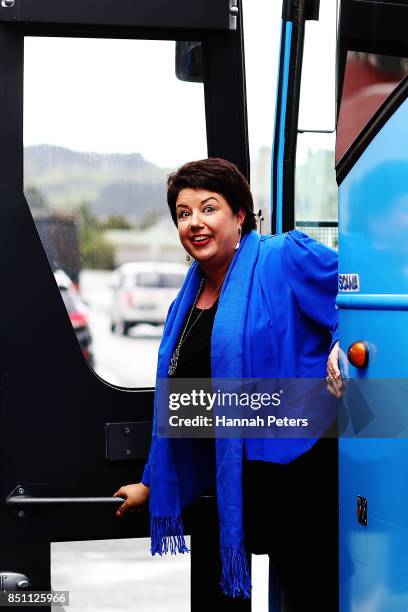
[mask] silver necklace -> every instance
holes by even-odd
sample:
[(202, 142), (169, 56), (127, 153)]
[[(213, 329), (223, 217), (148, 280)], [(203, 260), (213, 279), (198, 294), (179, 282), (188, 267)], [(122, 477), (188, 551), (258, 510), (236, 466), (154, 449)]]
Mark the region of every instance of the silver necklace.
[[(200, 317), (207, 309), (211, 301), (213, 296), (212, 296), (205, 305), (204, 309), (201, 309), (198, 315), (191, 325), (189, 329), (188, 328), (191, 316), (197, 302), (204, 283), (204, 279), (202, 279), (195, 299), (190, 311), (187, 321), (185, 325), (177, 346), (174, 351), (171, 358), (168, 370), (168, 374), (171, 376), (174, 374), (177, 368), (180, 352), (180, 348), (190, 332), (192, 328), (197, 322)], [(212, 295), (216, 295), (222, 284), (222, 281), (214, 291)]]

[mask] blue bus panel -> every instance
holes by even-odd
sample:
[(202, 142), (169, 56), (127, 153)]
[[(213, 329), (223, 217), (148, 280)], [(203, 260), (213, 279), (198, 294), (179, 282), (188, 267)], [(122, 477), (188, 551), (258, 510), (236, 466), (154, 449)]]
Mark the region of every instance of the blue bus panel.
[[(359, 429), (361, 438), (341, 438), (339, 463), (340, 477), (340, 610), (366, 612), (405, 612), (408, 608), (408, 433), (404, 417), (398, 430), (392, 418), (397, 410), (402, 417), (408, 409), (408, 395), (404, 389), (408, 368), (408, 101), (404, 100), (398, 107), (365, 149), (341, 184), (339, 190), (339, 273), (340, 277), (338, 303), (340, 314), (340, 343), (344, 352), (356, 340), (366, 340), (369, 348), (369, 361), (366, 369), (357, 369), (348, 362), (342, 373), (364, 382), (371, 419)], [(367, 525), (357, 521), (357, 496), (367, 499)]]

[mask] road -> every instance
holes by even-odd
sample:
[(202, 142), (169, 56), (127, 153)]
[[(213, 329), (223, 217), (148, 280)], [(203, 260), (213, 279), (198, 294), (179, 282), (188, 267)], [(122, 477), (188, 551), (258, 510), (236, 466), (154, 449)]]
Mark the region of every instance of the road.
[(109, 311), (111, 300), (111, 291), (109, 287), (110, 272), (100, 271), (84, 271), (81, 275), (81, 296), (89, 308), (89, 318), (93, 342), (93, 348), (96, 373), (109, 383), (130, 388), (141, 387), (154, 387), (157, 361), (157, 353), (163, 328), (146, 325), (137, 325), (129, 331), (129, 336), (124, 336), (112, 333), (110, 329), (110, 318)]
[[(70, 602), (64, 612), (135, 612), (190, 612), (190, 555), (151, 557), (149, 550), (149, 541), (138, 539), (68, 542), (53, 543), (51, 547), (51, 581), (53, 590), (69, 590)], [(54, 606), (52, 612), (63, 612), (63, 608)]]
[[(69, 608), (53, 607), (51, 612), (190, 612), (190, 555), (172, 555), (150, 557), (149, 542), (143, 539), (124, 539), (118, 540), (51, 543), (51, 582), (53, 590), (68, 590), (70, 599)], [(268, 612), (268, 557), (264, 555), (252, 555), (252, 612)], [(185, 538), (189, 546), (189, 537)]]

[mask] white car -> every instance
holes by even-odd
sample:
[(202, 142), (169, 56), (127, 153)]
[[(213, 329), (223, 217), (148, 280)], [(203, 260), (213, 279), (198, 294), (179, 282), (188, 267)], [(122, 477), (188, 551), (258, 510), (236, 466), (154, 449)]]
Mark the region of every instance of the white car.
[(121, 265), (113, 274), (111, 285), (113, 292), (111, 311), (111, 330), (127, 335), (130, 328), (136, 324), (145, 323), (156, 325), (162, 325), (165, 321), (169, 306), (176, 296), (184, 280), (188, 267), (183, 264), (155, 262), (136, 262)]

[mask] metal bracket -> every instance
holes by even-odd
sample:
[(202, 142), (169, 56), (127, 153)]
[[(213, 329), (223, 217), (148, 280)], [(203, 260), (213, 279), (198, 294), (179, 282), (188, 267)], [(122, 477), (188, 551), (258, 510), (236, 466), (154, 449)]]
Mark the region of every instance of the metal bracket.
[(109, 461), (124, 460), (139, 460), (148, 458), (152, 427), (151, 421), (142, 421), (144, 422), (110, 423), (106, 423), (105, 427), (106, 435), (106, 459)]
[(9, 500), (14, 499), (23, 499), (26, 494), (26, 490), (22, 485), (18, 485), (8, 496), (6, 500), (6, 506), (8, 506), (12, 513), (16, 518), (22, 519), (26, 518), (26, 511), (21, 508), (15, 508), (9, 504)]
[(239, 14), (238, 0), (230, 0), (230, 4), (229, 9), (230, 14), (229, 29), (232, 30), (237, 30), (237, 18)]
[(11, 591), (25, 590), (30, 589), (31, 583), (27, 576), (23, 574), (14, 572), (4, 571), (0, 571), (0, 592)]
[(357, 496), (357, 518), (359, 523), (365, 526), (367, 526), (368, 520), (367, 512), (368, 500), (365, 498), (361, 496)]
[(306, 0), (305, 5), (305, 19), (308, 20), (313, 20), (318, 21), (319, 19), (320, 7), (320, 0)]
[(258, 231), (260, 235), (262, 232), (262, 223), (264, 220), (263, 214), (261, 209), (259, 209), (257, 214), (256, 214), (258, 226)]

